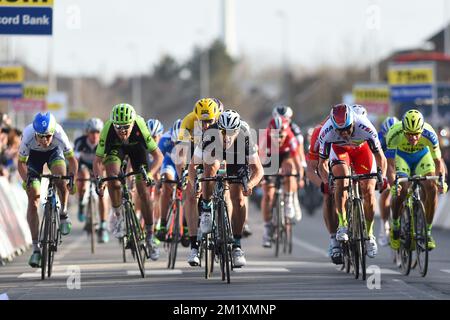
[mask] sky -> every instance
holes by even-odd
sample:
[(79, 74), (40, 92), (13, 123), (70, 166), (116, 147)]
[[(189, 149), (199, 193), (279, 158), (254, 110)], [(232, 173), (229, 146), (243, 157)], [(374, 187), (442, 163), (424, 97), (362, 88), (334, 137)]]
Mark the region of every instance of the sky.
[[(443, 27), (446, 17), (450, 17), (450, 2), (447, 6), (444, 0), (392, 0), (235, 0), (235, 20), (237, 57), (244, 58), (249, 62), (253, 71), (260, 71), (263, 66), (281, 66), (283, 56), (287, 57), (291, 69), (302, 66), (312, 70), (325, 64), (340, 65), (361, 65), (386, 55), (395, 50), (421, 46), (424, 40)], [(3, 43), (7, 41), (12, 49), (12, 55), (24, 60), (41, 74), (45, 74), (50, 66), (59, 74), (70, 75), (99, 75), (106, 80), (116, 76), (148, 72), (164, 54), (169, 54), (182, 62), (188, 58), (195, 46), (206, 46), (220, 36), (221, 27), (220, 0), (55, 0), (53, 36), (15, 36), (1, 39)]]

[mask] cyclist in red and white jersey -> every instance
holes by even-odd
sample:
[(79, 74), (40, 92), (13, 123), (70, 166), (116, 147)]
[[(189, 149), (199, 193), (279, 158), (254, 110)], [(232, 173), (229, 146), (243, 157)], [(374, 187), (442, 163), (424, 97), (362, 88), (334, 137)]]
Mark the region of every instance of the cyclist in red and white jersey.
[[(275, 116), (270, 122), (263, 139), (260, 144), (260, 157), (267, 168), (268, 164), (274, 160), (277, 155), (279, 160), (278, 164), (281, 169), (281, 174), (294, 174), (299, 173), (300, 177), (297, 181), (295, 177), (290, 177), (284, 180), (285, 206), (285, 212), (286, 216), (292, 219), (295, 217), (294, 198), (298, 188), (303, 188), (303, 176), (304, 172), (299, 155), (299, 145), (297, 140), (289, 126), (289, 120), (283, 117)], [(275, 190), (272, 183), (268, 179), (264, 179), (262, 185), (263, 191), (263, 195), (261, 203), (262, 210), (265, 227), (263, 238), (263, 247), (271, 247), (272, 225), (271, 209), (273, 204)], [(278, 155), (271, 153), (278, 150)], [(272, 147), (272, 143), (278, 143)]]
[[(350, 174), (350, 165), (356, 174), (378, 173), (378, 182), (380, 191), (386, 186), (386, 171), (387, 163), (375, 128), (367, 117), (358, 115), (347, 104), (338, 104), (333, 107), (330, 113), (330, 117), (323, 126), (319, 134), (319, 172), (323, 183), (327, 183), (329, 173), (326, 159), (330, 159), (333, 176), (342, 176)], [(369, 239), (367, 243), (367, 255), (372, 258), (376, 255), (378, 250), (375, 237), (373, 233), (373, 224), (375, 200), (375, 179), (361, 181), (360, 185), (364, 203), (364, 209)], [(337, 180), (335, 190), (335, 203), (339, 224), (336, 235), (338, 241), (348, 240), (345, 203), (349, 193), (345, 190), (349, 180)]]

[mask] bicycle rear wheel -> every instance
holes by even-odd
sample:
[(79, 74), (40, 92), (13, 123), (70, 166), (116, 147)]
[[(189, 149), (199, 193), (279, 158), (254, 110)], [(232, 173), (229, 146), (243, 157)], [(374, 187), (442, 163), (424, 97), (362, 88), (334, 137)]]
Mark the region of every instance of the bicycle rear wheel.
[(87, 219), (87, 223), (89, 227), (90, 238), (91, 248), (91, 254), (95, 254), (95, 228), (94, 209), (94, 202), (91, 196), (89, 196), (88, 204)]
[(281, 200), (279, 196), (276, 196), (275, 203), (276, 203), (276, 207), (274, 209), (272, 214), (275, 219), (275, 224), (274, 222), (275, 230), (274, 234), (275, 240), (275, 257), (278, 257), (279, 255), (280, 244), (283, 236), (282, 224), (283, 204), (282, 206)]
[(137, 261), (138, 265), (142, 278), (145, 278), (145, 244), (142, 243), (143, 241), (140, 230), (140, 225), (138, 220), (134, 211), (129, 204), (124, 208), (126, 208), (125, 212), (126, 216), (128, 231), (127, 229), (128, 241), (131, 241), (130, 246), (134, 257)]
[(205, 279), (207, 279), (211, 277), (213, 271), (215, 255), (214, 250), (214, 242), (212, 238), (212, 233), (210, 233), (205, 236), (203, 243), (204, 248), (203, 249), (205, 253)]
[(425, 214), (425, 210), (422, 201), (418, 201), (414, 203), (414, 214), (415, 240), (416, 248), (417, 262), (419, 267), (419, 271), (422, 277), (426, 276), (428, 268), (428, 257), (429, 253), (428, 246), (428, 241), (427, 224)]
[(366, 239), (368, 239), (366, 229), (366, 225), (363, 207), (361, 199), (356, 199), (357, 211), (355, 212), (359, 215), (358, 222), (358, 238), (357, 247), (359, 259), (361, 270), (362, 280), (366, 280), (366, 255), (367, 251), (366, 246)]
[(172, 256), (173, 252), (172, 251), (172, 247), (173, 233), (175, 221), (174, 220), (174, 204), (172, 201), (169, 207), (169, 211), (167, 216), (168, 220), (166, 228), (167, 232), (166, 239), (166, 244), (168, 247), (168, 257), (167, 268), (170, 269), (172, 265)]
[(41, 237), (40, 241), (42, 249), (41, 264), (41, 280), (45, 280), (47, 268), (47, 263), (49, 259), (49, 244), (51, 219), (51, 206), (48, 204), (46, 204), (44, 209), (43, 220), (41, 226)]
[(400, 247), (398, 252), (400, 259), (400, 268), (403, 275), (409, 275), (411, 268), (412, 259), (411, 236), (411, 221), (410, 216), (411, 218), (410, 208), (406, 205), (400, 217)]
[(170, 262), (171, 263), (169, 267), (173, 270), (175, 265), (176, 260), (178, 243), (179, 243), (180, 239), (180, 209), (178, 201), (175, 207), (175, 213), (172, 232), (172, 238), (170, 244), (170, 249), (169, 256), (171, 257)]
[(287, 250), (289, 254), (292, 254), (293, 242), (292, 244), (293, 234), (293, 226), (294, 226), (291, 219), (288, 219), (287, 223), (286, 221), (286, 234)]

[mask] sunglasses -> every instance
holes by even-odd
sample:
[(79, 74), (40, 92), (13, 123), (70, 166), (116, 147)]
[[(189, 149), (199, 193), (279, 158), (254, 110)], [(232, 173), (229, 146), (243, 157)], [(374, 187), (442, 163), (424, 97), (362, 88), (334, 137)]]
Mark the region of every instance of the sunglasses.
[(114, 124), (114, 128), (117, 130), (123, 130), (121, 131), (128, 130), (131, 126), (130, 124), (126, 125), (120, 125)]
[(405, 135), (408, 137), (416, 137), (421, 135), (421, 133), (411, 133), (405, 132)]
[(213, 119), (209, 120), (201, 120), (202, 122), (202, 124), (209, 124), (209, 125), (213, 124), (215, 120)]
[(347, 132), (351, 132), (352, 128), (352, 125), (350, 125), (346, 127), (341, 129), (336, 129), (337, 132), (342, 133)]
[(37, 137), (41, 139), (49, 139), (54, 135), (50, 134), (36, 134)]
[(220, 129), (220, 130), (222, 134), (222, 135), (231, 136), (236, 135), (239, 131), (239, 129), (232, 130)]
[(96, 130), (95, 130), (93, 131), (89, 131), (89, 133), (93, 134), (97, 134), (101, 132)]

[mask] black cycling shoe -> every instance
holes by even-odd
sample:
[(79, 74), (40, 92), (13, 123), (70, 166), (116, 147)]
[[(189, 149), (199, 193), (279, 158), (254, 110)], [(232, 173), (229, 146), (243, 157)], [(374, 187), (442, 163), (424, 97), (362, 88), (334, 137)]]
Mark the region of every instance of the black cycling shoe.
[(341, 247), (333, 247), (332, 250), (331, 255), (331, 259), (334, 264), (339, 265), (343, 264), (343, 259)]

